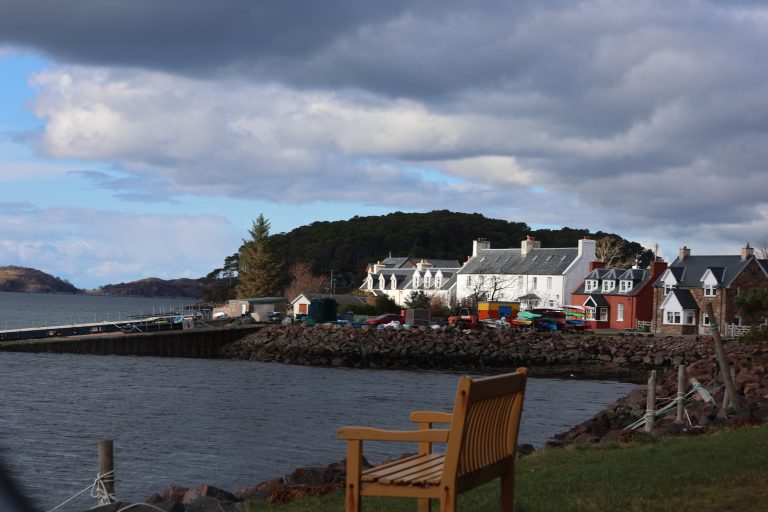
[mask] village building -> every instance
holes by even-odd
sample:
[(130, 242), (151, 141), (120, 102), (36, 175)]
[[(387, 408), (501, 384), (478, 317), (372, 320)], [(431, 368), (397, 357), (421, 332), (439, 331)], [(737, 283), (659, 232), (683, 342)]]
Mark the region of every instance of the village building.
[(437, 297), (446, 305), (455, 300), (456, 292), (456, 273), (460, 267), (458, 260), (432, 260), (422, 259), (418, 260), (402, 257), (395, 258), (391, 257), (367, 266), (367, 276), (359, 289), (374, 296), (387, 296), (400, 306), (404, 306), (406, 301), (413, 292), (422, 292), (431, 299)]
[(311, 304), (319, 299), (334, 299), (339, 306), (346, 305), (362, 305), (366, 304), (366, 297), (347, 294), (333, 294), (311, 293), (301, 293), (290, 302), (294, 318), (298, 315), (305, 315), (309, 313)]
[[(711, 323), (717, 323), (722, 336), (736, 335), (739, 327), (765, 322), (764, 318), (743, 318), (735, 306), (733, 299), (753, 288), (768, 285), (768, 260), (756, 258), (752, 247), (747, 244), (738, 255), (714, 255), (692, 256), (690, 248), (682, 247), (678, 257), (654, 283), (654, 306), (653, 331), (665, 335), (694, 334), (709, 334)], [(707, 303), (712, 303), (715, 318), (710, 318), (707, 312)]]
[(519, 301), (524, 309), (539, 307), (558, 308), (569, 302), (571, 293), (589, 271), (589, 263), (595, 260), (596, 241), (586, 238), (578, 241), (577, 247), (565, 248), (541, 248), (541, 242), (529, 236), (521, 242), (520, 248), (492, 249), (490, 241), (483, 239), (474, 240), (472, 255), (458, 272), (457, 283), (457, 300), (461, 303), (475, 303), (479, 301)]
[(587, 307), (587, 319), (591, 320), (593, 327), (603, 329), (632, 330), (642, 328), (650, 328), (653, 317), (653, 283), (667, 268), (667, 262), (652, 261), (648, 269), (636, 269), (605, 268), (603, 262), (590, 262), (590, 272), (572, 294), (571, 304)]

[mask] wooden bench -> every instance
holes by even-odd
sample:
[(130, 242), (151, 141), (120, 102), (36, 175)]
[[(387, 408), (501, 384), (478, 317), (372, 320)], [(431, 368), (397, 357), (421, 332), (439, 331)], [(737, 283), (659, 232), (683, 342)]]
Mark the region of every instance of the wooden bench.
[[(419, 424), (419, 429), (411, 431), (395, 431), (361, 427), (343, 427), (338, 430), (338, 438), (348, 440), (347, 457), (346, 512), (360, 512), (362, 496), (397, 496), (418, 498), (418, 512), (429, 512), (432, 499), (439, 500), (441, 512), (455, 511), (457, 494), (499, 477), (501, 486), (501, 510), (513, 511), (514, 485), (514, 470), (518, 434), (527, 376), (527, 369), (519, 368), (516, 372), (477, 380), (464, 376), (459, 380), (453, 413), (419, 411), (411, 413), (410, 420)], [(363, 441), (419, 442), (418, 454), (362, 471)], [(447, 443), (444, 454), (433, 453), (432, 443)], [(433, 428), (433, 424), (447, 424), (449, 428)]]

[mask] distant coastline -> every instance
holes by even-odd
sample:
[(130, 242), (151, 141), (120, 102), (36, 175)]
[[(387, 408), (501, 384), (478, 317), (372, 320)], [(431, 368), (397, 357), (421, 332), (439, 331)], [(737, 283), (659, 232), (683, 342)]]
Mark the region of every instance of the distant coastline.
[(202, 295), (203, 285), (203, 279), (190, 279), (186, 278), (167, 280), (152, 277), (126, 283), (108, 284), (95, 289), (80, 289), (65, 280), (37, 269), (17, 266), (0, 266), (0, 292), (75, 294), (80, 294), (102, 296), (122, 296), (131, 297), (199, 299)]

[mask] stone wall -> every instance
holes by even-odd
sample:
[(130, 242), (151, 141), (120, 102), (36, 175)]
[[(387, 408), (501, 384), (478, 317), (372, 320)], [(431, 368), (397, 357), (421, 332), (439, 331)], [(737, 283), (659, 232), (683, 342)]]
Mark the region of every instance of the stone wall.
[(650, 369), (668, 369), (697, 360), (712, 353), (712, 347), (693, 338), (633, 336), (562, 335), (557, 333), (518, 333), (511, 330), (472, 331), (450, 330), (433, 331), (425, 328), (399, 330), (358, 328), (321, 325), (310, 327), (303, 325), (267, 327), (222, 348), (222, 356), (257, 361), (307, 365), (370, 368), (465, 370), (487, 370), (515, 368), (521, 366), (532, 368), (532, 375), (572, 373), (578, 377), (623, 379), (642, 382)]

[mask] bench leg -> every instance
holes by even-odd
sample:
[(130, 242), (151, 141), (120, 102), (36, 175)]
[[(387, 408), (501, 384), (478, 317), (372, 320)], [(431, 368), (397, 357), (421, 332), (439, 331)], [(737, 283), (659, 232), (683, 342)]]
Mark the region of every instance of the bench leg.
[(501, 477), (500, 481), (501, 509), (502, 512), (513, 512), (514, 508), (514, 463), (512, 463), (507, 466), (507, 470)]
[(347, 463), (345, 507), (345, 512), (361, 512), (361, 507), (360, 481), (362, 460), (362, 442), (358, 440), (348, 440), (347, 459)]
[(431, 508), (431, 500), (428, 498), (418, 498), (418, 512), (430, 512)]
[(456, 512), (456, 496), (455, 489), (451, 489), (447, 487), (443, 489), (443, 494), (440, 500), (440, 512)]

